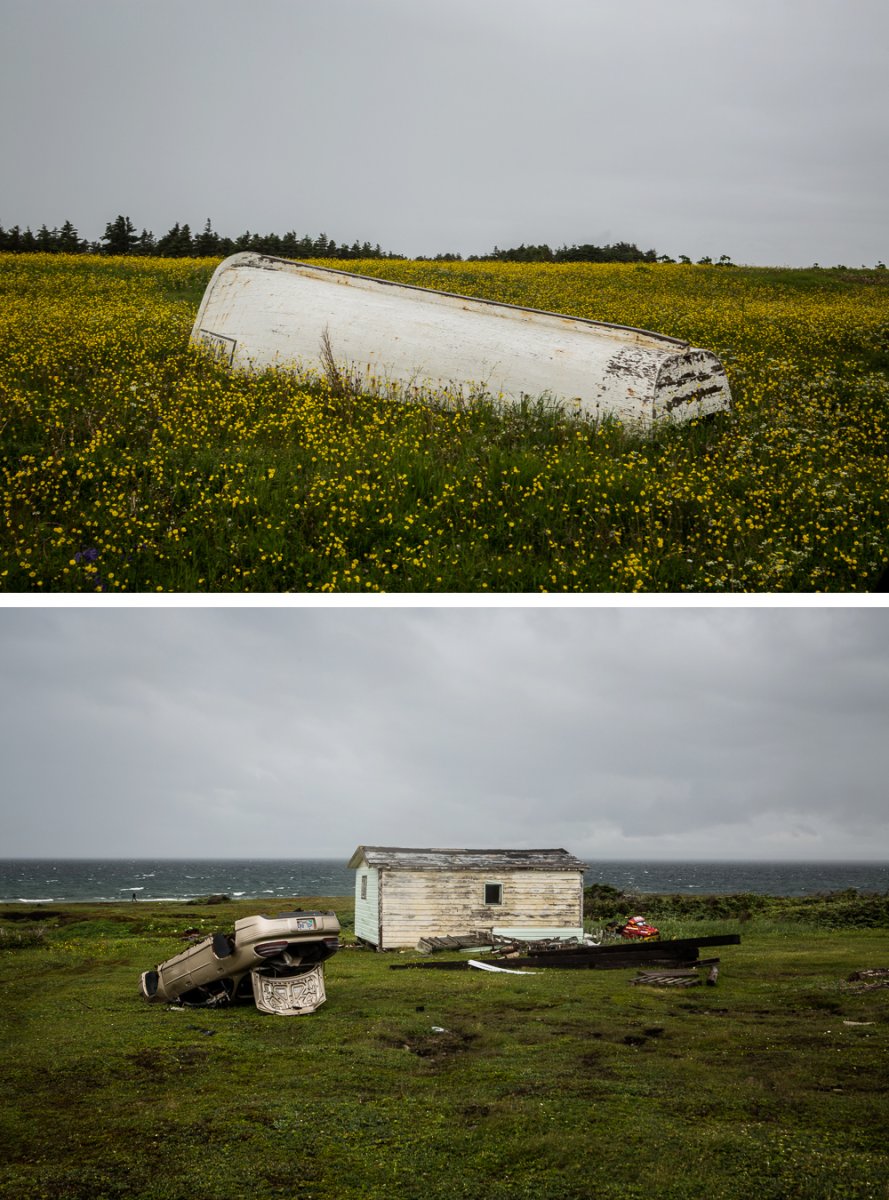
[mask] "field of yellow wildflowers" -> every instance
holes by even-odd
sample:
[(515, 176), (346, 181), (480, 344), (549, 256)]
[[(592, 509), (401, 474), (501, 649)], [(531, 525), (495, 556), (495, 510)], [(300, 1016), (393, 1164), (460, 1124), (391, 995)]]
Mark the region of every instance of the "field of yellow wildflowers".
[(889, 557), (889, 273), (651, 265), (441, 263), (381, 260), (343, 265), (378, 276), (656, 330), (716, 351), (727, 367), (736, 407), (731, 414), (639, 438), (612, 421), (598, 424), (559, 415), (541, 403), (501, 413), (485, 403), (462, 408), (348, 395), (277, 372), (251, 378), (232, 376), (187, 346), (193, 315), (216, 261), (0, 254), (0, 494), (0, 587), (7, 592), (66, 591), (346, 591), (535, 592), (548, 591), (866, 591)]

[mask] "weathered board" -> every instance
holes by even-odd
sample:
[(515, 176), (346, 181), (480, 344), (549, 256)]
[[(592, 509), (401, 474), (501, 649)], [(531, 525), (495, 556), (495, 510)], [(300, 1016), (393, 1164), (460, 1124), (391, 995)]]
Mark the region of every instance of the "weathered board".
[(209, 282), (192, 331), (192, 340), (232, 367), (252, 371), (278, 367), (354, 380), (361, 390), (402, 399), (442, 394), (467, 399), (480, 394), (508, 404), (542, 396), (580, 414), (613, 416), (645, 427), (662, 418), (686, 419), (730, 408), (731, 398), (724, 368), (714, 353), (674, 338), (647, 331), (371, 278), (348, 272), (247, 252), (224, 259)]
[(445, 950), (449, 951), (470, 949), (474, 950), (486, 948), (489, 944), (482, 936), (462, 935), (460, 936), (426, 936), (419, 939), (416, 949), (420, 952), (427, 953)]
[(572, 947), (567, 949), (553, 948), (546, 951), (508, 957), (511, 965), (535, 967), (548, 966), (569, 969), (619, 969), (629, 966), (691, 966), (699, 962), (699, 946), (740, 945), (740, 934), (707, 936), (698, 938), (643, 942), (624, 942), (601, 946)]

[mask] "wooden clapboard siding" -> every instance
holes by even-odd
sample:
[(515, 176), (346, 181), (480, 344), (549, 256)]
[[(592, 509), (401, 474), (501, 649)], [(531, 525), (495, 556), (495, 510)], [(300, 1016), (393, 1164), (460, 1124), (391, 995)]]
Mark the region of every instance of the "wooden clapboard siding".
[[(443, 936), (460, 934), (476, 930), (490, 930), (493, 926), (562, 928), (573, 930), (582, 924), (582, 873), (578, 871), (504, 870), (491, 869), (483, 872), (462, 870), (444, 871), (383, 870), (381, 884), (380, 925), (379, 946), (385, 948), (415, 946), (423, 935)], [(485, 884), (502, 884), (502, 903), (497, 906), (484, 904)]]
[[(364, 864), (356, 873), (355, 896), (355, 933), (358, 938), (376, 945), (379, 940), (379, 915), (380, 871)], [(361, 886), (362, 877), (367, 877), (366, 899), (361, 896)]]

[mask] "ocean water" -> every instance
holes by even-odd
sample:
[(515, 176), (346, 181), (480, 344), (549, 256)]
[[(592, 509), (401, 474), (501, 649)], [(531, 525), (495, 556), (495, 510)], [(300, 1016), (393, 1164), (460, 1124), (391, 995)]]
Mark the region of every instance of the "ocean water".
[[(212, 894), (273, 902), (290, 898), (349, 896), (354, 893), (354, 871), (348, 870), (345, 859), (218, 860), (196, 859), (80, 859), (0, 859), (0, 904), (91, 901), (150, 900), (179, 901)], [(585, 883), (606, 883), (626, 891), (700, 894), (753, 893), (792, 896), (854, 888), (866, 892), (889, 892), (889, 862), (795, 863), (603, 861), (589, 863)]]
[(74, 859), (21, 859), (0, 861), (0, 903), (50, 901), (111, 901), (130, 900), (134, 894), (140, 900), (185, 900), (212, 894), (226, 894), (233, 898), (279, 899), (301, 896), (342, 896), (354, 893), (354, 872), (346, 869), (345, 860), (135, 859), (78, 860)]

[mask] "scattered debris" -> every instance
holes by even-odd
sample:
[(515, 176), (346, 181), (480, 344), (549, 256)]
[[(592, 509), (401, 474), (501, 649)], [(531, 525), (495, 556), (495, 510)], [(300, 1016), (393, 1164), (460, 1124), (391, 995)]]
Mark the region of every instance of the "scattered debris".
[(471, 968), (475, 968), (489, 972), (508, 973), (518, 975), (527, 975), (536, 974), (537, 972), (511, 968), (506, 968), (492, 964), (470, 959), (466, 964)]
[(867, 968), (853, 972), (847, 978), (847, 982), (851, 984), (858, 984), (851, 989), (859, 992), (889, 988), (889, 968)]
[(427, 936), (420, 939), (416, 948), (420, 953), (428, 954), (440, 951), (487, 952), (500, 957), (532, 956), (575, 949), (580, 952), (591, 950), (606, 949), (614, 953), (632, 953), (626, 943), (631, 942), (637, 945), (656, 941), (665, 954), (670, 954), (679, 946), (689, 947), (711, 944), (738, 944), (740, 939), (736, 934), (727, 938), (708, 938), (661, 941), (659, 929), (641, 916), (634, 916), (624, 924), (617, 924), (599, 932), (598, 936), (529, 938), (496, 934), (488, 930), (476, 930), (457, 935)]
[(420, 939), (416, 948), (420, 953), (432, 953), (438, 951), (447, 951), (492, 952), (507, 956), (516, 953), (544, 952), (548, 950), (582, 945), (578, 937), (568, 937), (522, 938), (493, 933), (489, 930), (475, 930), (459, 935), (426, 936)]
[[(710, 986), (715, 986), (718, 976), (718, 970), (717, 966), (712, 966), (707, 976), (706, 980), (702, 979), (695, 967), (679, 969), (640, 972), (636, 979), (631, 981), (634, 985), (657, 986), (672, 986), (687, 987), (698, 986), (705, 982)], [(700, 962), (695, 966), (707, 965), (711, 962), (719, 960), (706, 960), (706, 963)]]
[(491, 933), (488, 939), (494, 953), (500, 954), (508, 957), (516, 953), (545, 953), (549, 951), (579, 947), (586, 944), (576, 937), (561, 937), (557, 936), (527, 939)]
[(568, 969), (617, 969), (631, 967), (661, 967), (675, 969), (715, 964), (717, 959), (703, 960), (699, 959), (699, 947), (704, 946), (740, 945), (740, 934), (731, 934), (697, 938), (660, 941), (641, 941), (631, 945), (624, 942), (597, 946), (579, 945), (505, 954), (515, 966), (552, 967)]
[(477, 951), (485, 949), (491, 944), (490, 936), (481, 934), (465, 934), (467, 935), (437, 937), (429, 936), (421, 938), (417, 945), (417, 950), (424, 954), (442, 950), (468, 950)]
[(700, 985), (702, 981), (695, 969), (684, 969), (682, 970), (650, 971), (640, 972), (631, 983), (635, 985), (656, 986), (675, 986), (688, 987)]
[(446, 960), (444, 961), (414, 961), (403, 963), (394, 963), (389, 966), (389, 970), (420, 969), (457, 970), (469, 970), (469, 960)]
[[(713, 967), (720, 962), (718, 958), (701, 959), (698, 952), (701, 946), (740, 945), (740, 935), (732, 934), (669, 941), (609, 944), (597, 946), (575, 942), (569, 946), (561, 942), (555, 945), (523, 944), (513, 939), (497, 944), (491, 954), (501, 961), (508, 961), (513, 968), (610, 969), (642, 968), (647, 969), (663, 968), (667, 972), (699, 967)], [(430, 969), (459, 970), (481, 965), (483, 969), (492, 969), (491, 963), (479, 964), (477, 960), (448, 961), (416, 961), (391, 965), (390, 969), (425, 968)], [(711, 971), (707, 981), (711, 986), (716, 983), (718, 972)]]

